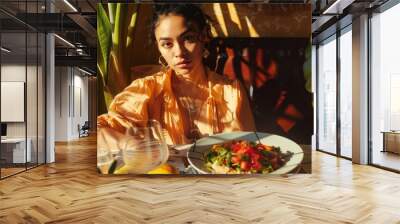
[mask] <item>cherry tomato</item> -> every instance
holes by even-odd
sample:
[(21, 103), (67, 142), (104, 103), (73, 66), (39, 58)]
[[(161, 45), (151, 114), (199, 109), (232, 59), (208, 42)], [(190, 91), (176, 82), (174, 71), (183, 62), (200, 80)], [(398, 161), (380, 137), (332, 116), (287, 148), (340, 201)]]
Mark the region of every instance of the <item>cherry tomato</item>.
[(261, 157), (259, 153), (253, 153), (251, 156), (252, 160), (257, 161), (258, 161), (260, 157)]
[(249, 147), (243, 147), (241, 148), (236, 152), (246, 154), (251, 153), (251, 148)]
[(262, 166), (260, 162), (256, 161), (258, 162), (254, 162), (252, 165), (252, 168), (256, 170), (262, 169), (261, 168)]
[(247, 171), (249, 168), (249, 163), (246, 161), (241, 161), (240, 166), (241, 169), (245, 171)]
[(231, 159), (232, 163), (237, 164), (238, 164), (242, 161), (241, 160), (239, 156), (233, 156)]
[(241, 145), (239, 144), (233, 144), (231, 147), (233, 152), (237, 152), (241, 149)]
[(255, 154), (255, 150), (253, 148), (249, 147), (245, 149), (248, 150), (246, 152), (251, 155), (254, 154)]

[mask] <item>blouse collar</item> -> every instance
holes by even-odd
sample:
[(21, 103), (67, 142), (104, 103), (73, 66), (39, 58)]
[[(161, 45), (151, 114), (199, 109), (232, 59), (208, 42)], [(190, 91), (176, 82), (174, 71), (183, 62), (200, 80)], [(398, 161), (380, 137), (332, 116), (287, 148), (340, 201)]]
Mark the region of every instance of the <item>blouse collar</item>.
[[(164, 72), (164, 84), (163, 88), (167, 94), (168, 93), (174, 95), (172, 87), (172, 76), (175, 75), (173, 70), (170, 68)], [(209, 94), (208, 97), (209, 99), (213, 97), (212, 92), (214, 74), (209, 68), (205, 66), (207, 78), (208, 86), (208, 90)]]

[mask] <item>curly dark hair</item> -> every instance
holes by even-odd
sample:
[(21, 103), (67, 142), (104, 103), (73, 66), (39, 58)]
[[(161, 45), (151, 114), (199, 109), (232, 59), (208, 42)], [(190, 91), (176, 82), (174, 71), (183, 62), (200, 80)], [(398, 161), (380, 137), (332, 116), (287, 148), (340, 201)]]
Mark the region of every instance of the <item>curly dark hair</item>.
[(159, 22), (160, 17), (170, 15), (170, 14), (174, 15), (178, 15), (184, 17), (186, 22), (187, 27), (193, 28), (195, 32), (201, 33), (202, 32), (206, 32), (206, 37), (208, 40), (211, 39), (211, 24), (212, 22), (210, 17), (204, 13), (199, 6), (192, 4), (156, 4), (154, 7), (154, 11), (153, 15), (150, 30), (151, 28), (151, 34), (150, 32), (151, 37), (150, 39), (153, 44), (155, 40), (155, 30)]

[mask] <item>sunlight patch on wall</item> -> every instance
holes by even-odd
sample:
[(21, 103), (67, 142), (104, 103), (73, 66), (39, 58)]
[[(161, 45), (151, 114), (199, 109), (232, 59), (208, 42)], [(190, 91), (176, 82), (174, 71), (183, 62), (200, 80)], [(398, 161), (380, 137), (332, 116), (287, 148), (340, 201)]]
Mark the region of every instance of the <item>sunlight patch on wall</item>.
[(249, 31), (249, 36), (252, 37), (260, 37), (260, 36), (255, 28), (247, 16), (245, 16), (246, 23)]
[(228, 36), (228, 33), (226, 25), (224, 20), (223, 13), (221, 8), (221, 4), (220, 3), (216, 3), (212, 5), (214, 6), (213, 7), (214, 13), (218, 21), (217, 21), (219, 24), (224, 35), (224, 36)]
[(227, 6), (228, 6), (228, 10), (230, 15), (230, 18), (233, 23), (237, 24), (239, 30), (242, 31), (242, 26), (238, 15), (237, 10), (234, 3), (228, 3)]

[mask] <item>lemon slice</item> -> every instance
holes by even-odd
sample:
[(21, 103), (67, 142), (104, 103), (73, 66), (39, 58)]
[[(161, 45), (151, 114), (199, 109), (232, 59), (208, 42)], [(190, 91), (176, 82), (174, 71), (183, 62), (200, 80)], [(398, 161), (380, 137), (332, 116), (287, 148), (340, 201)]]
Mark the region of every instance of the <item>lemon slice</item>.
[(148, 172), (147, 174), (176, 174), (178, 173), (175, 167), (169, 164), (165, 163), (166, 164), (163, 164), (156, 168)]
[(125, 165), (123, 166), (118, 169), (114, 171), (114, 174), (127, 174), (131, 172), (128, 172), (134, 169), (134, 167), (127, 165)]

